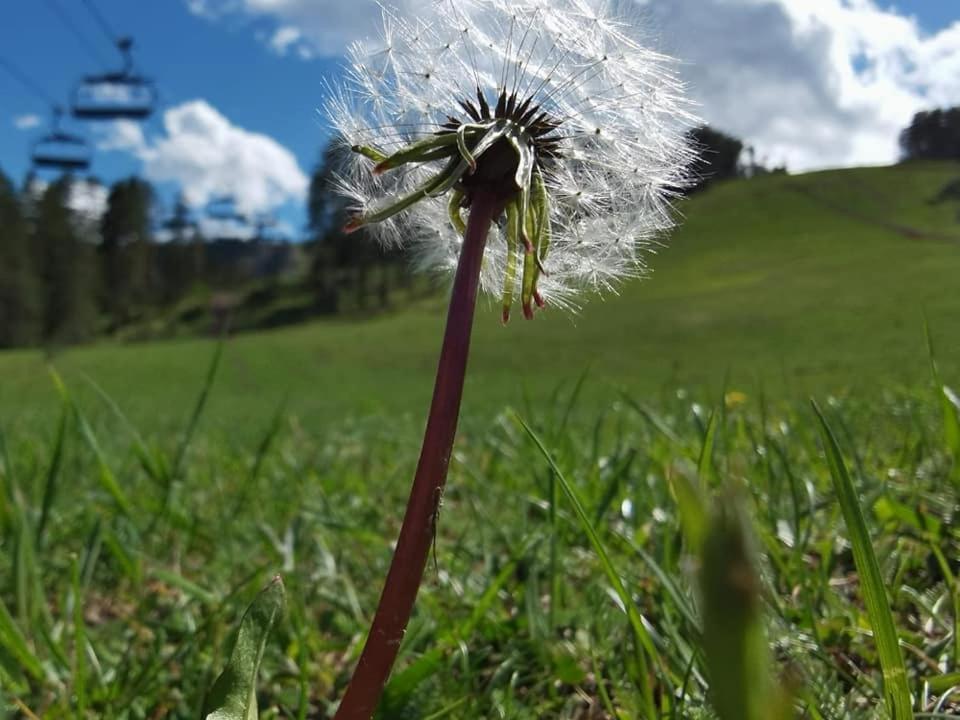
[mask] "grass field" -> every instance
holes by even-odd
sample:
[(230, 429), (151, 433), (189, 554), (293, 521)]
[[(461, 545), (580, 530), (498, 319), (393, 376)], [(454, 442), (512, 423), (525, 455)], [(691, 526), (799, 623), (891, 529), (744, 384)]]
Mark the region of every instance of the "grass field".
[[(862, 386), (912, 385), (925, 378), (923, 313), (939, 337), (946, 370), (960, 369), (960, 323), (956, 322), (960, 301), (953, 289), (960, 274), (960, 228), (953, 207), (927, 203), (957, 171), (955, 165), (937, 164), (764, 178), (721, 186), (681, 206), (687, 221), (652, 262), (651, 279), (624, 285), (621, 295), (601, 301), (589, 297), (580, 314), (545, 313), (530, 324), (520, 318), (501, 328), (493, 302), (483, 304), (477, 319), (466, 400), (472, 414), (496, 412), (504, 403), (548, 395), (558, 383), (589, 369), (597, 402), (606, 403), (621, 388), (641, 394), (670, 393), (678, 387), (718, 394), (726, 377), (732, 387), (795, 397)], [(234, 435), (257, 431), (281, 401), (309, 427), (318, 429), (376, 412), (410, 413), (418, 423), (429, 397), (443, 319), (443, 299), (439, 298), (409, 310), (359, 323), (322, 322), (230, 340), (205, 421)], [(103, 345), (67, 351), (55, 357), (56, 365), (75, 392), (87, 394), (85, 378), (91, 378), (119, 403), (143, 433), (181, 423), (205, 374), (214, 347), (210, 341), (179, 341), (146, 345)], [(0, 355), (0, 418), (6, 423), (48, 419), (57, 402), (42, 355), (34, 352)], [(955, 239), (906, 237), (884, 225), (896, 224)]]
[[(911, 706), (919, 717), (952, 717), (960, 658), (957, 513), (960, 448), (959, 409), (932, 382), (923, 318), (930, 322), (942, 381), (960, 385), (959, 229), (954, 208), (927, 203), (956, 172), (955, 165), (915, 166), (765, 178), (720, 186), (684, 204), (685, 225), (654, 260), (655, 274), (571, 318), (557, 314), (500, 328), (493, 308), (478, 314), (462, 429), (441, 516), (437, 549), (382, 712), (386, 718), (707, 718), (742, 700), (742, 718), (778, 717), (783, 688), (810, 719), (874, 718), (905, 701), (886, 629), (899, 633)], [(441, 299), (362, 323), (325, 322), (228, 340), (213, 382), (204, 381), (216, 346), (206, 340), (70, 349), (52, 359), (67, 388), (58, 392), (43, 356), (25, 352), (0, 355), (0, 709), (12, 717), (199, 718), (204, 694), (222, 668), (243, 610), (276, 572), (286, 585), (286, 608), (267, 643), (259, 682), (261, 717), (323, 718), (342, 693), (381, 585), (416, 457), (442, 324)], [(846, 460), (872, 540), (858, 527), (842, 469), (822, 452), (827, 440), (806, 398), (818, 397)], [(870, 556), (880, 563), (876, 578), (864, 569)]]

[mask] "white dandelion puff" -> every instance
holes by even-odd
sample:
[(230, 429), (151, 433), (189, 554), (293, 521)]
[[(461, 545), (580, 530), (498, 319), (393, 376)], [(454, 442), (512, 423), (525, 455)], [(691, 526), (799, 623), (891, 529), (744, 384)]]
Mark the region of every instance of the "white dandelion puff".
[(367, 226), (385, 243), (414, 245), (421, 268), (455, 268), (473, 192), (479, 183), (500, 183), (505, 190), (503, 211), (490, 232), (481, 280), (483, 290), (503, 295), (505, 319), (516, 296), (529, 317), (534, 304), (570, 305), (579, 290), (611, 290), (620, 278), (644, 271), (643, 255), (672, 224), (671, 201), (686, 184), (692, 153), (684, 131), (694, 123), (670, 58), (642, 46), (636, 19), (617, 12), (625, 3), (584, 0), (440, 0), (412, 19), (385, 8), (381, 38), (351, 46), (346, 85), (332, 93), (326, 108), (334, 132), (352, 147), (352, 159), (337, 178), (338, 189), (349, 198), (353, 217), (347, 229)]

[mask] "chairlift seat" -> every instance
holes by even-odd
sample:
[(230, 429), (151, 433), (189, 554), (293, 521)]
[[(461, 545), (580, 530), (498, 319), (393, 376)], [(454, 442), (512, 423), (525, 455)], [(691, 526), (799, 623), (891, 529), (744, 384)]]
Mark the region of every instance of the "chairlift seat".
[(35, 168), (42, 168), (69, 171), (82, 171), (88, 169), (91, 163), (91, 156), (88, 144), (83, 137), (58, 130), (55, 130), (39, 138), (32, 144), (31, 161)]
[(152, 80), (143, 76), (123, 71), (84, 76), (81, 82), (74, 88), (71, 104), (71, 113), (75, 118), (89, 120), (104, 120), (125, 119), (142, 120), (153, 114), (157, 101), (157, 92)]

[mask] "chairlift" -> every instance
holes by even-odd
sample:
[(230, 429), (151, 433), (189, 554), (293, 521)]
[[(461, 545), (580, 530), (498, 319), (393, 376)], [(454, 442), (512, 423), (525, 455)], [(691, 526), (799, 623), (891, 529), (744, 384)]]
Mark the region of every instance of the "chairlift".
[(154, 112), (157, 101), (157, 93), (153, 80), (134, 73), (131, 53), (133, 42), (131, 38), (125, 37), (117, 40), (117, 46), (123, 57), (124, 67), (119, 71), (100, 74), (86, 75), (73, 91), (71, 111), (75, 118), (87, 120), (114, 120), (119, 119), (144, 120)]
[(206, 205), (205, 212), (207, 218), (212, 220), (237, 222), (245, 226), (250, 224), (250, 220), (247, 215), (236, 210), (236, 201), (233, 195), (228, 194), (211, 198)]
[(255, 214), (253, 223), (255, 230), (254, 237), (259, 240), (271, 243), (285, 242), (287, 238), (277, 219), (272, 213), (266, 212)]
[(171, 237), (185, 236), (188, 234), (195, 233), (199, 230), (199, 226), (198, 222), (189, 217), (181, 217), (176, 215), (172, 215), (159, 223), (159, 230), (169, 233)]
[(84, 137), (64, 131), (60, 128), (60, 122), (62, 115), (62, 108), (56, 107), (53, 111), (53, 119), (50, 132), (38, 138), (33, 142), (31, 150), (31, 160), (34, 169), (51, 169), (66, 172), (77, 172), (87, 170), (91, 163), (91, 153), (88, 143)]
[(238, 210), (236, 206), (236, 199), (231, 193), (210, 198), (204, 209), (203, 233), (207, 237), (217, 239), (248, 240), (253, 236), (255, 229), (250, 216)]

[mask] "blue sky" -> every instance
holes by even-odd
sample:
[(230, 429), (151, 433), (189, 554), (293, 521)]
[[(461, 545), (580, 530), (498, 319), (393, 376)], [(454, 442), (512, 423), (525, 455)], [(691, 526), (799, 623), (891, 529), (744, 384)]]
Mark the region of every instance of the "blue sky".
[[(237, 126), (272, 137), (294, 154), (304, 172), (308, 174), (324, 141), (324, 129), (317, 112), (323, 78), (337, 71), (339, 59), (304, 59), (276, 54), (256, 38), (263, 23), (256, 21), (212, 23), (189, 12), (186, 5), (178, 0), (150, 1), (96, 0), (96, 6), (116, 32), (132, 34), (136, 43), (134, 55), (138, 70), (155, 79), (161, 96), (161, 109), (144, 127), (146, 133), (162, 133), (162, 110), (195, 99), (203, 99)], [(66, 11), (87, 41), (82, 45), (44, 0), (13, 0), (3, 8), (4, 22), (0, 23), (0, 56), (12, 62), (58, 101), (65, 102), (79, 75), (117, 66), (119, 57), (79, 0), (60, 0), (54, 3)], [(14, 118), (39, 114), (44, 124), (48, 122), (49, 107), (9, 75), (0, 70), (0, 121), (0, 169), (19, 182), (28, 168), (29, 143), (44, 127), (16, 130)], [(91, 172), (105, 183), (139, 171), (141, 163), (128, 152), (96, 152)], [(298, 202), (278, 207), (279, 214), (296, 228), (302, 224), (303, 214)], [(84, 126), (71, 121), (68, 127), (83, 130)], [(86, 46), (91, 45), (100, 63)], [(86, 127), (89, 136), (95, 128)]]
[(932, 32), (947, 26), (960, 18), (960, 4), (953, 0), (897, 0), (896, 2), (886, 3), (879, 3), (883, 6), (891, 7), (905, 14), (915, 16), (925, 29)]
[[(92, 142), (109, 147), (96, 152), (92, 173), (106, 183), (136, 172), (148, 175), (168, 200), (178, 188), (186, 187), (195, 205), (220, 191), (238, 193), (248, 210), (272, 211), (293, 230), (303, 227), (303, 185), (322, 147), (326, 131), (316, 110), (323, 102), (323, 81), (336, 78), (342, 46), (374, 29), (377, 14), (372, 0), (151, 0), (90, 0), (116, 32), (134, 36), (137, 69), (155, 78), (161, 94), (161, 109), (136, 133), (136, 128), (86, 127)], [(895, 132), (919, 107), (960, 102), (960, 0), (898, 0), (894, 3), (865, 0), (636, 0), (647, 11), (664, 48), (684, 60), (689, 83), (704, 118), (755, 143), (762, 157), (800, 169), (895, 160)], [(118, 56), (87, 8), (87, 0), (7, 0), (0, 16), (0, 58), (16, 65), (52, 98), (64, 102), (80, 75), (117, 66)], [(48, 121), (49, 107), (0, 67), (0, 168), (18, 182), (27, 170), (29, 145)], [(225, 157), (204, 161), (189, 156), (207, 135)], [(726, 22), (749, 33), (710, 32)], [(770, 98), (776, 98), (783, 117), (771, 117)], [(82, 41), (62, 21), (56, 9), (67, 15)], [(399, 0), (406, 7), (423, 7), (426, 0)]]

